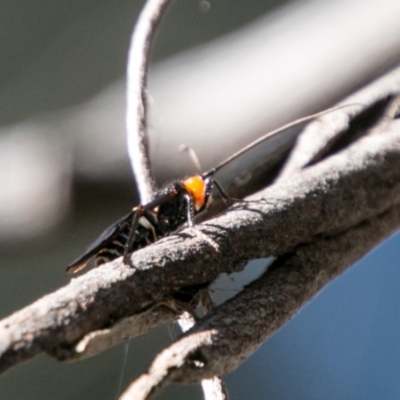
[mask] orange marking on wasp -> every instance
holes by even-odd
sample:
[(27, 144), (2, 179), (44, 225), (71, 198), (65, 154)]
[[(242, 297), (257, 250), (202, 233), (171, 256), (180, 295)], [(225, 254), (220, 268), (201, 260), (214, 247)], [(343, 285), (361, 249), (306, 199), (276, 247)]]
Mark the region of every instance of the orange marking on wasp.
[(195, 175), (187, 178), (182, 181), (182, 185), (189, 195), (192, 197), (194, 206), (196, 211), (199, 211), (205, 205), (206, 201), (206, 182), (203, 177), (199, 175)]

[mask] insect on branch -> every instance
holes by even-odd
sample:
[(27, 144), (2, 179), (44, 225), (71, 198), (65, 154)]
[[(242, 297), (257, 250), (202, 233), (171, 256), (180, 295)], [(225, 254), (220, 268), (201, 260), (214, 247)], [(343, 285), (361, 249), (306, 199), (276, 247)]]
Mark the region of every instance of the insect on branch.
[[(252, 202), (235, 206), (226, 214), (196, 227), (219, 244), (220, 252), (216, 252), (198, 236), (191, 236), (188, 230), (164, 239), (153, 245), (131, 255), (132, 268), (122, 264), (121, 259), (99, 267), (74, 280), (67, 286), (3, 320), (0, 325), (0, 367), (3, 371), (10, 366), (44, 352), (65, 358), (74, 356), (74, 345), (91, 332), (109, 327), (126, 317), (141, 313), (159, 304), (165, 304), (165, 300), (181, 287), (212, 280), (221, 272), (229, 273), (241, 267), (245, 260), (273, 255), (283, 255), (294, 251), (297, 245), (311, 242), (319, 237), (335, 237), (339, 233), (355, 228), (372, 218), (380, 218), (400, 203), (400, 148), (399, 121), (394, 121), (378, 134), (368, 136), (359, 140), (350, 147), (293, 177), (290, 181), (285, 181), (268, 189)], [(392, 232), (395, 227), (384, 218), (382, 238)], [(277, 312), (274, 326), (280, 326), (284, 323)], [(242, 339), (238, 336), (236, 345), (244, 346)], [(282, 276), (281, 289), (286, 285)], [(393, 217), (394, 225), (398, 226), (397, 219)], [(222, 308), (216, 308), (216, 316)], [(339, 257), (334, 252), (331, 257)], [(289, 278), (287, 285), (293, 284)], [(307, 285), (303, 289), (309, 291)]]
[[(83, 262), (111, 244), (118, 245), (122, 238), (137, 245), (129, 259), (129, 266), (114, 255), (111, 261), (73, 280), (69, 284), (0, 322), (0, 371), (44, 352), (63, 360), (77, 358), (77, 353), (85, 354), (85, 344), (95, 338), (101, 342), (102, 334), (127, 321), (144, 325), (130, 331), (139, 335), (157, 324), (176, 317), (169, 305), (175, 305), (176, 295), (182, 288), (212, 281), (221, 273), (229, 273), (241, 269), (247, 260), (274, 255), (278, 258), (262, 278), (246, 287), (241, 294), (209, 313), (179, 339), (156, 358), (147, 374), (141, 377), (128, 391), (139, 398), (146, 398), (167, 381), (195, 382), (228, 372), (239, 365), (264, 340), (276, 331), (327, 283), (400, 226), (400, 122), (392, 119), (381, 124), (375, 116), (384, 115), (369, 105), (367, 100), (362, 96), (347, 101), (367, 104), (361, 112), (345, 114), (344, 136), (350, 132), (351, 140), (347, 142), (338, 140), (324, 153), (316, 145), (313, 154), (290, 169), (290, 180), (283, 174), (276, 184), (242, 203), (236, 204), (225, 214), (196, 227), (203, 235), (195, 235), (188, 229), (166, 238), (177, 227), (182, 227), (206, 202), (206, 192), (194, 193), (187, 180), (179, 181), (177, 186), (169, 187), (150, 201), (145, 189), (141, 189), (143, 213), (137, 216), (133, 229), (124, 218), (101, 238), (84, 257)], [(148, 57), (152, 36), (143, 35), (145, 54), (139, 69), (129, 73), (131, 85), (136, 79), (141, 85), (134, 89), (129, 85), (128, 91), (137, 95), (128, 108), (128, 128), (139, 133), (137, 143), (143, 143), (146, 131), (145, 88)], [(375, 95), (376, 103), (390, 95), (400, 94), (399, 71), (390, 77), (391, 89), (382, 90), (382, 81), (378, 85), (382, 93)], [(212, 179), (215, 172), (227, 163), (229, 159), (199, 177)], [(170, 1), (149, 1), (147, 5), (158, 4), (160, 16)], [(96, 350), (100, 351), (118, 342), (108, 337)], [(216, 249), (203, 239), (204, 235), (217, 244)], [(170, 312), (157, 315), (156, 311), (165, 306)], [(145, 175), (135, 168), (136, 173), (149, 183)], [(339, 125), (331, 120), (330, 127), (336, 129)], [(148, 21), (152, 27), (158, 24), (157, 20)], [(88, 351), (85, 355), (93, 355), (96, 351)], [(126, 339), (125, 332), (118, 339)], [(351, 126), (356, 120), (357, 129)], [(136, 115), (135, 123), (129, 122)]]

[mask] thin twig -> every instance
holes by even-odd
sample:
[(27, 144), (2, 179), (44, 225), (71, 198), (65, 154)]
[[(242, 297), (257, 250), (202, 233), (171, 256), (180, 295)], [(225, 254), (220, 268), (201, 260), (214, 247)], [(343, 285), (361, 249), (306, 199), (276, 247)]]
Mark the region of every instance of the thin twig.
[[(166, 9), (172, 2), (172, 0), (149, 0), (146, 3), (133, 32), (129, 53), (127, 75), (127, 119), (128, 149), (142, 204), (149, 202), (153, 196), (155, 186), (150, 171), (149, 151), (147, 129), (147, 116), (146, 85), (151, 46), (155, 36), (156, 31), (161, 19), (165, 14)], [(212, 393), (218, 394), (218, 398), (223, 398), (223, 383), (216, 378), (214, 380), (220, 384), (216, 385), (211, 385), (209, 381), (205, 388), (213, 388)], [(217, 399), (217, 397), (206, 395), (210, 399)], [(207, 393), (211, 393), (209, 389)]]
[(150, 170), (147, 136), (147, 77), (150, 54), (156, 31), (161, 19), (167, 8), (174, 0), (148, 0), (145, 5), (140, 15), (132, 35), (128, 58), (127, 75), (127, 121), (128, 151), (140, 194), (140, 200), (142, 204), (149, 202), (153, 195), (154, 182), (151, 175)]
[[(127, 100), (126, 123), (128, 152), (141, 203), (145, 204), (153, 198), (155, 185), (151, 172), (150, 164), (148, 134), (147, 129), (147, 117), (148, 113), (147, 106), (147, 79), (152, 43), (161, 18), (172, 0), (148, 0), (143, 9), (133, 31), (128, 55), (127, 72)], [(106, 336), (115, 341), (122, 337), (129, 338), (125, 331), (131, 332), (131, 324), (121, 323), (116, 330), (107, 330)], [(93, 346), (97, 351), (96, 340), (90, 340), (84, 347), (86, 352), (93, 351)], [(106, 341), (103, 335), (100, 345), (104, 345)], [(129, 341), (126, 345), (126, 357), (129, 349)], [(122, 375), (121, 373), (120, 387), (122, 383)]]
[[(204, 400), (229, 400), (228, 392), (225, 384), (222, 378), (218, 376), (216, 376), (209, 379), (203, 379), (201, 382), (202, 389), (204, 394)], [(185, 312), (178, 318), (178, 323), (183, 333), (191, 329), (196, 325), (197, 320), (192, 313)], [(125, 400), (136, 399), (136, 394), (131, 392), (129, 388), (123, 393), (123, 395), (119, 400)], [(208, 304), (212, 304), (211, 298), (208, 298)], [(208, 291), (204, 295), (209, 296)], [(208, 312), (212, 310), (207, 310)]]

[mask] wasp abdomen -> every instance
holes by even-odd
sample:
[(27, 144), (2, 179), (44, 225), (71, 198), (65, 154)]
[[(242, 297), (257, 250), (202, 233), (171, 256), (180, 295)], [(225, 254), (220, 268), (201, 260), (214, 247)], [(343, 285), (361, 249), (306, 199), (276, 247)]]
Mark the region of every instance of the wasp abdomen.
[[(130, 231), (131, 227), (131, 223), (129, 223), (109, 244), (98, 252), (95, 258), (95, 267), (113, 260), (124, 255)], [(135, 239), (131, 251), (135, 251), (156, 242), (159, 238), (157, 231), (157, 226), (145, 216), (141, 216), (139, 220), (135, 233)]]
[(106, 263), (115, 259), (123, 255), (128, 238), (127, 232), (123, 232), (114, 240), (106, 247), (100, 250), (97, 254), (94, 262), (96, 267), (102, 264)]

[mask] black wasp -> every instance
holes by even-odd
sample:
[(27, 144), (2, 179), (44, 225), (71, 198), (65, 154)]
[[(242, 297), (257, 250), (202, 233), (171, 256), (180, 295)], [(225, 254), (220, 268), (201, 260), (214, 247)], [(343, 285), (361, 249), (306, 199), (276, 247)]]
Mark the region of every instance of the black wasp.
[(95, 255), (95, 265), (97, 266), (122, 256), (124, 263), (127, 263), (129, 254), (152, 243), (174, 232), (186, 223), (192, 227), (194, 223), (194, 217), (205, 209), (208, 205), (213, 187), (217, 189), (225, 201), (231, 200), (226, 194), (220, 184), (214, 178), (215, 173), (232, 161), (253, 148), (268, 138), (298, 124), (306, 122), (324, 114), (348, 106), (346, 105), (333, 108), (299, 119), (273, 131), (268, 133), (232, 155), (209, 171), (202, 174), (196, 174), (180, 181), (173, 182), (157, 193), (151, 201), (146, 204), (134, 207), (132, 211), (107, 228), (86, 250), (87, 251), (68, 266), (66, 271), (71, 274), (84, 269), (90, 258)]
[(173, 182), (154, 196), (153, 200), (146, 204), (137, 206), (128, 214), (106, 229), (95, 242), (91, 244), (84, 254), (68, 266), (67, 273), (74, 273), (84, 268), (91, 257), (95, 255), (95, 265), (98, 266), (123, 255), (126, 263), (128, 254), (146, 246), (175, 231), (186, 223), (193, 227), (193, 220), (195, 215), (204, 210), (207, 205), (214, 183), (224, 198), (228, 198), (219, 185), (212, 178), (214, 171), (203, 174), (191, 176), (181, 181)]

